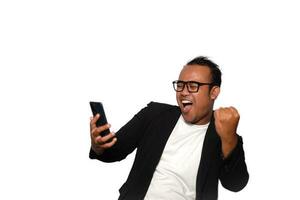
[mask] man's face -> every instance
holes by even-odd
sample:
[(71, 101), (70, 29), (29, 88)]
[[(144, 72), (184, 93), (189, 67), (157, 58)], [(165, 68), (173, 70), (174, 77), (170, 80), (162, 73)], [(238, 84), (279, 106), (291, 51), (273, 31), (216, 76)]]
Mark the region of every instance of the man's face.
[[(177, 102), (181, 110), (184, 120), (189, 123), (201, 125), (201, 124), (205, 124), (209, 122), (212, 114), (214, 100), (215, 100), (219, 93), (219, 87), (215, 86), (210, 90), (210, 85), (204, 85), (200, 86), (198, 92), (194, 93), (190, 93), (188, 90), (187, 85), (185, 85), (184, 90), (180, 92), (176, 92), (176, 96)], [(196, 81), (202, 83), (211, 83), (211, 74), (210, 70), (207, 66), (193, 65), (186, 65), (182, 70), (179, 76), (178, 80), (185, 81)]]

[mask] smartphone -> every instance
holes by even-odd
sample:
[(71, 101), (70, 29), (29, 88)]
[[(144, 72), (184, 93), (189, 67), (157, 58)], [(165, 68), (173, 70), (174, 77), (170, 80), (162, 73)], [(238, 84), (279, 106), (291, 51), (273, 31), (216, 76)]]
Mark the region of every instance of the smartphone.
[[(97, 127), (102, 126), (108, 123), (107, 122), (107, 121), (103, 106), (104, 105), (100, 102), (92, 102), (91, 100), (90, 105), (93, 115), (94, 116), (98, 113), (100, 114), (100, 118), (97, 120), (96, 125)], [(108, 129), (106, 130), (102, 132), (101, 131), (101, 136), (104, 136), (110, 133), (110, 130)]]

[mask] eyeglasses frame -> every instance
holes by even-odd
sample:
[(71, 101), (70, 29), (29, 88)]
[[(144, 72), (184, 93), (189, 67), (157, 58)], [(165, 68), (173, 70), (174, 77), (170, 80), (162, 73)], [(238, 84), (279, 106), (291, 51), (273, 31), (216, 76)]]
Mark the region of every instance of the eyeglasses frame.
[[(195, 83), (199, 86), (197, 86), (197, 90), (195, 91), (190, 91), (190, 89), (188, 85), (187, 88), (188, 92), (192, 93), (196, 93), (198, 92), (200, 87), (204, 85), (215, 85), (212, 83), (203, 83), (195, 81), (188, 81), (176, 80), (172, 82), (174, 90), (177, 92), (182, 92), (184, 90), (185, 86), (189, 84), (190, 83)], [(182, 90), (176, 90), (176, 84), (179, 84), (177, 83), (182, 83), (184, 84)]]

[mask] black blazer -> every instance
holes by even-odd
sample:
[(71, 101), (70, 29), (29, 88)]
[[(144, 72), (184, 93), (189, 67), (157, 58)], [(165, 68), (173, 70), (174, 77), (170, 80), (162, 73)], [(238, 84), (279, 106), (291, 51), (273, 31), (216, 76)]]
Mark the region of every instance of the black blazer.
[[(127, 180), (119, 190), (120, 194), (119, 200), (142, 200), (146, 194), (154, 172), (162, 154), (167, 141), (181, 114), (179, 107), (165, 104), (151, 102), (137, 114), (124, 126), (116, 133), (117, 143), (111, 148), (106, 150), (103, 154), (99, 156), (91, 149), (90, 154), (90, 159), (97, 159), (106, 162), (120, 161), (137, 148), (135, 159), (131, 170)], [(196, 200), (216, 200), (218, 196), (218, 181), (220, 180), (222, 185), (227, 189), (233, 191), (239, 191), (245, 187), (248, 181), (249, 177), (246, 166), (242, 144), (242, 139), (240, 136), (236, 147), (224, 161), (222, 157), (221, 143), (220, 139), (216, 132), (214, 124), (214, 118), (212, 117), (211, 122), (206, 133), (203, 146), (200, 164), (198, 170), (196, 186)]]

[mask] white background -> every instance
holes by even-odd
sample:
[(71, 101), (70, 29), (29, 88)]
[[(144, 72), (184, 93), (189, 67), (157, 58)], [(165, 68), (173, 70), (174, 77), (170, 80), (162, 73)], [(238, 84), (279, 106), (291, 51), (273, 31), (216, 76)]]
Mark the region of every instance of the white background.
[(206, 55), (221, 66), (223, 73), (222, 92), (216, 103), (216, 107), (233, 105), (240, 111), (241, 117), (238, 132), (243, 136), (247, 162), (250, 175), (250, 180), (246, 188), (237, 194), (224, 190), (220, 185), (219, 200), (274, 199), (299, 199), (299, 129), (299, 75), (299, 54), (300, 50), (299, 7), (295, 1), (264, 1), (260, 0), (242, 1), (186, 1), (163, 0), (155, 1), (122, 0), (98, 1), (71, 1), (63, 0), (41, 1), (5, 1), (0, 2), (0, 163), (0, 199), (97, 199), (112, 200), (118, 198), (118, 189), (126, 179), (132, 163), (134, 155), (119, 163), (106, 164), (88, 158), (90, 143), (89, 134), (90, 100), (103, 101), (112, 130), (116, 131), (151, 100), (176, 105), (175, 95), (170, 82), (176, 79), (181, 68), (188, 60), (200, 55)]

